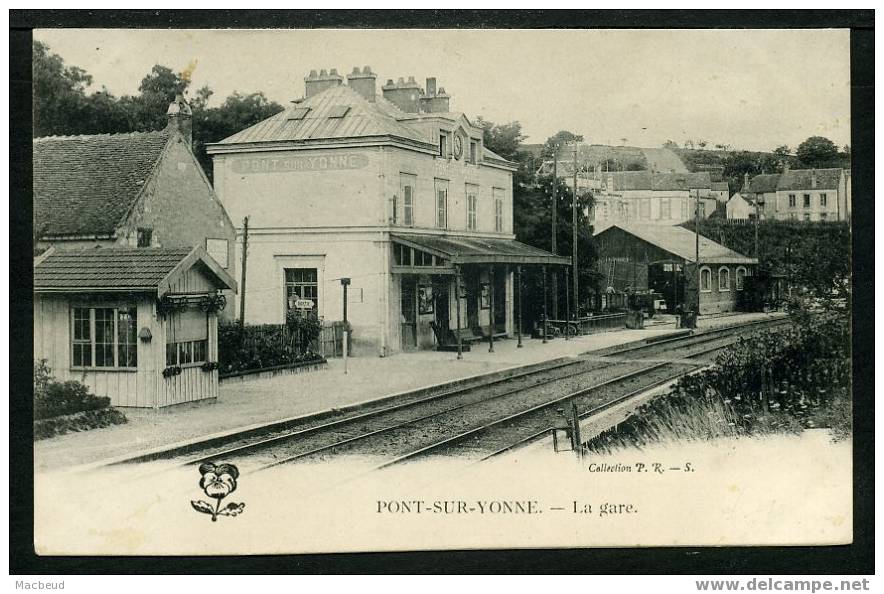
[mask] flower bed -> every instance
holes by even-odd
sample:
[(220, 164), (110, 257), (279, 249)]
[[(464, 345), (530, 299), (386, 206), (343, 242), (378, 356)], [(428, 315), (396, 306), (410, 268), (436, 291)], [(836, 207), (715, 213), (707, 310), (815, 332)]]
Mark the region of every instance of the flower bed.
[(129, 422), (124, 414), (119, 410), (109, 407), (100, 409), (84, 411), (72, 414), (53, 417), (34, 421), (34, 439), (43, 439), (65, 434), (71, 432), (85, 431), (117, 424), (123, 424)]
[(109, 398), (96, 396), (90, 393), (88, 386), (76, 381), (59, 382), (54, 380), (44, 358), (34, 364), (34, 438), (40, 439), (75, 431), (82, 431), (127, 422), (125, 415), (118, 410), (111, 408)]

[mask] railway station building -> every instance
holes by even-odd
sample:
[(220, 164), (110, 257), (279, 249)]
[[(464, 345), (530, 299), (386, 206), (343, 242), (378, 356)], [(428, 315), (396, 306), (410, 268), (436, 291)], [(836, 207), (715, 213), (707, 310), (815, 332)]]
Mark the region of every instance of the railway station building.
[[(685, 308), (691, 303), (691, 288), (697, 286), (690, 281), (697, 262), (695, 233), (681, 226), (614, 224), (595, 236), (603, 282), (614, 291), (633, 290), (639, 291), (650, 290), (661, 294), (665, 298), (668, 311), (675, 311), (678, 306)], [(746, 277), (754, 275), (758, 260), (743, 255), (701, 235), (699, 239), (699, 311), (700, 315), (735, 311)]]
[(517, 166), (484, 147), (483, 132), (464, 113), (450, 110), (450, 95), (430, 77), (422, 88), (413, 77), (379, 84), (376, 74), (368, 67), (356, 68), (345, 78), (333, 70), (312, 71), (305, 79), (305, 95), (277, 114), (206, 148), (213, 158), (215, 191), (238, 228), (237, 257), (241, 262), (245, 243), (244, 314), (246, 324), (282, 323), (291, 310), (308, 306), (327, 322), (343, 319), (343, 280), (348, 278), (347, 319), (351, 325), (353, 354), (386, 356), (395, 352), (453, 346), (459, 334), (465, 342), (493, 334), (506, 337), (516, 332), (514, 279), (521, 266), (567, 266), (571, 260), (519, 243), (513, 237), (512, 175)]

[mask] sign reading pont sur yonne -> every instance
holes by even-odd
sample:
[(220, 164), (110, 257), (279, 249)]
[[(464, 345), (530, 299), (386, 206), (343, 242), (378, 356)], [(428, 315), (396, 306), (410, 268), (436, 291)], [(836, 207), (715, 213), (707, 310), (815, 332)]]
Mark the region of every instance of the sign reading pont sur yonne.
[(320, 155), (297, 157), (292, 156), (284, 157), (264, 157), (238, 158), (233, 160), (232, 169), (235, 173), (244, 174), (288, 172), (302, 172), (325, 171), (365, 168), (370, 161), (366, 155), (351, 153), (344, 154)]

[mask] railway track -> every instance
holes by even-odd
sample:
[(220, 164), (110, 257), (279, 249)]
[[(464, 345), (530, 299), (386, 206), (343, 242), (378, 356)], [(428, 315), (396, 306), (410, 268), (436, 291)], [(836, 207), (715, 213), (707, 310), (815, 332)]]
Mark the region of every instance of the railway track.
[[(257, 471), (297, 462), (315, 461), (342, 455), (364, 455), (381, 461), (374, 467), (382, 468), (435, 455), (462, 455), (482, 458), (497, 455), (544, 435), (555, 422), (557, 406), (575, 398), (583, 415), (596, 414), (651, 388), (705, 365), (700, 359), (731, 344), (747, 332), (783, 324), (785, 320), (765, 320), (733, 327), (724, 327), (699, 334), (668, 338), (649, 343), (609, 349), (573, 359), (538, 364), (486, 381), (481, 380), (437, 393), (302, 427), (286, 428), (263, 435), (254, 435), (203, 451), (192, 451), (183, 464), (195, 464), (211, 460), (236, 461), (246, 472)], [(664, 352), (670, 360), (652, 359)]]

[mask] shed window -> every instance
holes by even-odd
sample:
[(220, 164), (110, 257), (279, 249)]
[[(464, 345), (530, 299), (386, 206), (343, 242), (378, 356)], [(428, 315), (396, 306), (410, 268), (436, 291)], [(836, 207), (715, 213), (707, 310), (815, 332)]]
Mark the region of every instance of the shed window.
[(789, 194), (788, 197), (788, 201), (789, 207), (795, 208), (796, 204), (796, 195), (794, 194)]
[(706, 292), (711, 291), (711, 270), (708, 268), (702, 268), (700, 274), (700, 290)]
[(208, 316), (203, 310), (196, 308), (189, 308), (182, 311), (176, 312), (169, 317), (167, 323), (166, 366), (200, 364), (207, 361), (208, 347)]
[(74, 307), (72, 314), (72, 363), (73, 367), (130, 368), (137, 368), (137, 317), (135, 305), (120, 307)]
[(746, 275), (747, 270), (743, 267), (737, 267), (735, 275), (735, 289), (738, 291), (742, 291), (744, 287), (744, 279)]
[(726, 267), (721, 267), (719, 270), (719, 291), (730, 291), (730, 282), (729, 269)]
[(809, 194), (804, 194), (803, 197), (803, 204), (804, 208), (809, 208), (811, 205), (811, 195)]
[(820, 202), (820, 206), (822, 207), (826, 207), (827, 205), (827, 194), (822, 192), (819, 196)]

